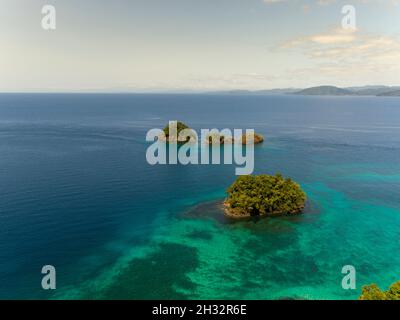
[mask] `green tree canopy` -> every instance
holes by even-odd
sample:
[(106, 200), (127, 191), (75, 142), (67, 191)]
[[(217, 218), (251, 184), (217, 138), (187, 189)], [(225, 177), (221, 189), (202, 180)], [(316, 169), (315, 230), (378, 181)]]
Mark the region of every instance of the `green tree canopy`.
[(390, 286), (389, 290), (385, 291), (383, 291), (375, 284), (368, 285), (363, 287), (361, 297), (360, 295), (359, 300), (400, 300), (400, 281), (398, 281)]
[[(185, 123), (178, 121), (176, 121), (177, 125), (177, 134), (178, 136), (180, 132), (185, 129), (190, 129)], [(169, 135), (169, 123), (163, 130), (167, 138)]]
[(285, 178), (278, 174), (274, 176), (264, 174), (256, 176), (254, 175), (240, 176), (227, 190), (228, 196), (225, 202), (226, 210), (231, 211), (234, 215), (253, 216), (271, 214), (293, 214), (301, 212), (304, 207), (306, 199), (306, 195), (299, 185), (289, 178)]

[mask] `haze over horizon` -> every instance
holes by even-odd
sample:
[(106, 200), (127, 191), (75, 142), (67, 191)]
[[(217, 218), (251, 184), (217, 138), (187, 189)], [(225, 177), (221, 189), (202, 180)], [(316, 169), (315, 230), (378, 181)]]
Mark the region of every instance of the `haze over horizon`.
[[(115, 1), (93, 0), (81, 1), (39, 0), (0, 0), (0, 92), (166, 92), (237, 90), (259, 90), (281, 88), (304, 88), (322, 85), (345, 87), (372, 85), (396, 86), (400, 83), (400, 0), (355, 0), (351, 1), (331, 0), (169, 0)], [(56, 7), (57, 27), (52, 32), (41, 28), (41, 9), (46, 3)], [(343, 5), (353, 5), (356, 9), (357, 31), (341, 29)]]

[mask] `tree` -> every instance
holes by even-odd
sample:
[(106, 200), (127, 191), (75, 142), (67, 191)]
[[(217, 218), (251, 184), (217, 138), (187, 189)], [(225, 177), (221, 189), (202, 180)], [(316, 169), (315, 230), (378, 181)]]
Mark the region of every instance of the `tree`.
[[(185, 129), (189, 129), (189, 128), (185, 123), (178, 121), (176, 122), (177, 128), (177, 134), (178, 136), (180, 132)], [(169, 123), (163, 130), (167, 138), (168, 136), (169, 138)]]
[(386, 296), (391, 300), (400, 300), (400, 281), (396, 282), (397, 283), (392, 284), (388, 291), (386, 292)]
[[(183, 122), (177, 121), (172, 121), (163, 129), (165, 136), (165, 140), (169, 142), (185, 143), (191, 141), (189, 140), (195, 141), (197, 138), (196, 132), (190, 128), (185, 124)], [(188, 136), (184, 137), (185, 138), (180, 138), (179, 135), (184, 129), (188, 129), (189, 132)], [(176, 124), (176, 136), (172, 135), (170, 135), (170, 125), (175, 126)]]
[(274, 176), (264, 174), (256, 176), (252, 175), (238, 177), (237, 179), (227, 190), (228, 196), (225, 202), (225, 208), (236, 216), (254, 216), (272, 214), (294, 214), (302, 211), (306, 200), (306, 195), (299, 185), (289, 178), (285, 178), (278, 174)]
[(363, 286), (361, 295), (358, 300), (400, 300), (400, 281), (397, 282), (391, 285), (388, 291), (382, 291), (376, 284), (366, 285), (368, 286)]

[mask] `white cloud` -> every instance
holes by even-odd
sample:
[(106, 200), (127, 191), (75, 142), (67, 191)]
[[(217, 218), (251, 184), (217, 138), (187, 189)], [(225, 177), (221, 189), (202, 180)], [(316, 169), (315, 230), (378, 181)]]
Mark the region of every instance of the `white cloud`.
[(371, 34), (359, 31), (354, 31), (339, 29), (334, 29), (328, 32), (298, 38), (287, 42), (281, 48), (282, 50), (291, 51), (301, 55), (309, 61), (312, 67), (304, 68), (291, 71), (297, 74), (304, 74), (324, 76), (331, 79), (338, 79), (343, 82), (360, 81), (355, 79), (378, 80), (379, 75), (388, 75), (388, 69), (391, 75), (391, 81), (400, 81), (400, 66), (398, 62), (400, 59), (400, 39), (394, 37)]
[(309, 45), (314, 44), (327, 45), (344, 44), (348, 44), (356, 40), (357, 30), (347, 29), (338, 28), (327, 32), (299, 38), (288, 41), (281, 46), (284, 48), (289, 48), (307, 44)]

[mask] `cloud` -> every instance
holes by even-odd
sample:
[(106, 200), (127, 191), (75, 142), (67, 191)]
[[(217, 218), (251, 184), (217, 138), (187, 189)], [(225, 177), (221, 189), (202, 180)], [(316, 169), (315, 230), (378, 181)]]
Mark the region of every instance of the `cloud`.
[(399, 39), (393, 37), (371, 34), (349, 29), (334, 29), (327, 32), (298, 38), (289, 41), (283, 44), (281, 48), (288, 49), (296, 49), (313, 58), (336, 58), (365, 57), (371, 58), (391, 52), (397, 56), (400, 56), (400, 43)]
[(285, 43), (281, 46), (281, 50), (297, 53), (301, 55), (309, 61), (312, 67), (293, 70), (291, 71), (297, 74), (304, 74), (324, 76), (345, 81), (350, 79), (366, 77), (372, 80), (376, 79), (377, 75), (387, 75), (389, 69), (393, 75), (392, 80), (400, 81), (400, 66), (398, 62), (400, 59), (400, 41), (398, 38), (362, 32), (358, 30), (333, 29), (324, 33), (316, 34), (293, 39)]
[(358, 30), (338, 28), (327, 32), (313, 35), (290, 40), (286, 42), (282, 45), (282, 48), (291, 48), (303, 45), (307, 45), (309, 46), (313, 44), (325, 45), (348, 44), (355, 41), (357, 39), (356, 35)]

